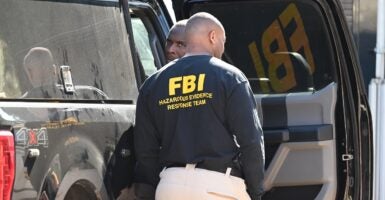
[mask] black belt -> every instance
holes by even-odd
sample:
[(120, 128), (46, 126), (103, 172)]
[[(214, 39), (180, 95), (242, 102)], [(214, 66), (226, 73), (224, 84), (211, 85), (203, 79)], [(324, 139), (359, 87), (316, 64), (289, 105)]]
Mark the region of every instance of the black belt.
[[(195, 165), (195, 168), (205, 169), (207, 170), (214, 171), (226, 174), (227, 169), (226, 167), (220, 168), (218, 168), (208, 167), (202, 164), (199, 163)], [(233, 167), (231, 170), (230, 175), (233, 176), (238, 177), (243, 179), (243, 175), (241, 171)], [(165, 168), (180, 167), (186, 167), (186, 164), (172, 164), (170, 165), (169, 165)]]

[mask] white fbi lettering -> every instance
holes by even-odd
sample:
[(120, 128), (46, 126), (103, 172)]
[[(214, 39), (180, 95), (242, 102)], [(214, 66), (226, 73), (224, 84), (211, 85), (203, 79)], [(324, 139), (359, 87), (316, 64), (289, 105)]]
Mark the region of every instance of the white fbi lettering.
[(169, 81), (169, 95), (171, 96), (176, 94), (176, 90), (179, 89), (182, 91), (182, 94), (186, 94), (191, 93), (195, 91), (203, 91), (204, 87), (205, 74), (199, 74), (198, 79), (196, 75), (190, 75), (175, 77), (170, 78)]

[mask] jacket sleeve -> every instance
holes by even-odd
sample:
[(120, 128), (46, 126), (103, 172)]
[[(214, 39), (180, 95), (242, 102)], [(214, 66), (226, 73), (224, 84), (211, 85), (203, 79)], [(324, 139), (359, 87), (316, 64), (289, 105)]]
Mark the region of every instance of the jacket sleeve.
[(230, 93), (227, 99), (226, 108), (226, 117), (230, 130), (235, 136), (240, 149), (240, 159), (247, 187), (248, 192), (252, 199), (259, 199), (263, 192), (264, 166), (264, 142), (262, 130), (258, 116), (256, 103), (251, 89), (247, 81), (243, 81), (235, 86)]
[(154, 194), (148, 194), (148, 190), (147, 188), (145, 196), (151, 196), (155, 194), (155, 189), (159, 181), (160, 166), (159, 165), (159, 153), (160, 147), (159, 140), (157, 137), (157, 132), (150, 113), (148, 109), (147, 104), (146, 98), (141, 89), (138, 98), (136, 112), (136, 116), (134, 134), (134, 143), (135, 151), (137, 162), (135, 173), (135, 182), (144, 185), (152, 186)]

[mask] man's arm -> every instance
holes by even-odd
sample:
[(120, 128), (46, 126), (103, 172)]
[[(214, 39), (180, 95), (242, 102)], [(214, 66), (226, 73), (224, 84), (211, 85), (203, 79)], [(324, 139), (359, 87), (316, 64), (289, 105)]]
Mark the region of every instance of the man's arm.
[(135, 173), (135, 180), (137, 188), (135, 190), (137, 197), (144, 197), (141, 199), (154, 199), (155, 189), (159, 181), (159, 175), (160, 169), (158, 161), (160, 145), (159, 146), (159, 141), (156, 135), (156, 130), (152, 119), (148, 109), (146, 99), (142, 91), (141, 91), (138, 98), (136, 112), (136, 116), (134, 134), (134, 141), (135, 151), (137, 162)]
[(263, 135), (257, 112), (257, 108), (253, 93), (247, 81), (239, 83), (235, 86), (227, 100), (226, 113), (230, 130), (234, 134), (239, 145), (241, 154), (240, 158), (249, 194), (253, 200), (259, 199), (263, 192), (264, 166), (264, 144)]

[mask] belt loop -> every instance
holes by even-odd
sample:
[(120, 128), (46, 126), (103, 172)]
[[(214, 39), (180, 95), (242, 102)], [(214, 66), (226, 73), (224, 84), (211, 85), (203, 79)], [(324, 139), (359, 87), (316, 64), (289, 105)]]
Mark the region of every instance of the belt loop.
[(226, 170), (226, 172), (225, 176), (228, 177), (229, 177), (232, 169), (233, 168), (229, 168), (229, 166)]
[(191, 170), (195, 169), (196, 164), (186, 164), (186, 170)]

